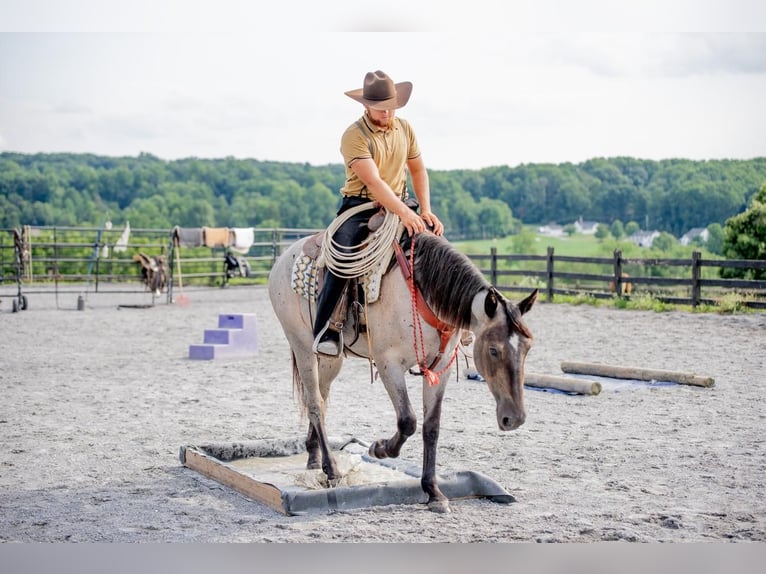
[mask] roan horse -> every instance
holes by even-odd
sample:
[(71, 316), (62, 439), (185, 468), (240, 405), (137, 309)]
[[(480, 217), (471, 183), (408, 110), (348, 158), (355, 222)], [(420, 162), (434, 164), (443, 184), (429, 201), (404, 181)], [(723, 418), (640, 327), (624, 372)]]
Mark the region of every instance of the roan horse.
[[(417, 347), (425, 350), (425, 358), (419, 358), (412, 332), (421, 319), (413, 316), (413, 299), (409, 282), (396, 267), (383, 276), (378, 300), (367, 307), (367, 330), (356, 336), (350, 317), (344, 326), (345, 354), (372, 360), (397, 413), (397, 429), (391, 438), (377, 440), (369, 448), (370, 455), (377, 458), (397, 457), (405, 441), (416, 431), (417, 419), (408, 395), (405, 378), (412, 367), (424, 372), (427, 366), (434, 372), (442, 371), (441, 382), (431, 385), (423, 376), (423, 461), (421, 485), (428, 498), (428, 507), (435, 512), (449, 512), (449, 501), (439, 488), (436, 478), (436, 456), (442, 401), (450, 368), (444, 370), (450, 363), (463, 331), (474, 333), (474, 361), (477, 371), (485, 378), (496, 403), (497, 424), (501, 430), (514, 430), (525, 422), (526, 414), (523, 399), (524, 364), (533, 336), (521, 317), (534, 306), (538, 293), (537, 289), (516, 306), (492, 287), (471, 261), (442, 238), (427, 232), (415, 235), (414, 280), (427, 304), (438, 320), (455, 328), (440, 356), (440, 333), (424, 321)], [(325, 424), (325, 410), (331, 384), (339, 373), (344, 358), (313, 354), (312, 313), (315, 304), (292, 290), (291, 275), (295, 259), (301, 257), (304, 242), (313, 238), (305, 238), (295, 243), (275, 262), (269, 277), (270, 300), (291, 347), (294, 381), (309, 420), (307, 441), (308, 469), (323, 469), (330, 484), (337, 483), (340, 473), (331, 451)]]

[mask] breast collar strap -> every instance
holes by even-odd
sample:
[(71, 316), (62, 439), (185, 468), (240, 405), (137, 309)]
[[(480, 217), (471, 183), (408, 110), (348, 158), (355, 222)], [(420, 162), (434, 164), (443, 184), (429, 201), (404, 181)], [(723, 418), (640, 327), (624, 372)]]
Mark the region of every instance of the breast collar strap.
[[(415, 285), (418, 312), (428, 325), (436, 329), (440, 337), (440, 347), (437, 355), (428, 368), (433, 369), (443, 356), (448, 343), (456, 331), (456, 328), (439, 319), (433, 312), (425, 300), (419, 288)], [(397, 262), (404, 278), (409, 283), (414, 283), (413, 273), (406, 256), (403, 251), (398, 241), (394, 241), (393, 244)]]

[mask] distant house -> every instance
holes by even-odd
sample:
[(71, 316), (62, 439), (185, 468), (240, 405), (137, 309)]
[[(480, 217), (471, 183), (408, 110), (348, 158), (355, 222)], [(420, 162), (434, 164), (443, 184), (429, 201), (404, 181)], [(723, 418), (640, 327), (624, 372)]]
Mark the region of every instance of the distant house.
[(595, 234), (597, 230), (599, 223), (590, 221), (584, 221), (582, 217), (573, 223), (577, 232), (583, 234)]
[(651, 231), (646, 231), (640, 230), (630, 236), (628, 239), (637, 245), (643, 247), (651, 247), (653, 243), (654, 239), (660, 236), (660, 232), (655, 230)]
[(549, 223), (549, 224), (542, 226), (538, 228), (538, 233), (542, 235), (553, 237), (562, 237), (566, 235), (563, 227), (554, 223)]
[(689, 245), (694, 240), (699, 237), (703, 242), (707, 242), (709, 235), (707, 228), (693, 228), (683, 235), (680, 239), (680, 243), (685, 246)]

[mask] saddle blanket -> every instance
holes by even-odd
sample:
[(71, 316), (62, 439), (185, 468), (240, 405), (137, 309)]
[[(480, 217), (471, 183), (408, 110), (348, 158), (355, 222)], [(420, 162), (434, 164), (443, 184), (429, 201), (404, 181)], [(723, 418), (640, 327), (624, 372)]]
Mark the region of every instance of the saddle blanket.
[[(292, 289), (298, 294), (310, 301), (316, 301), (319, 293), (318, 280), (319, 267), (317, 260), (305, 254), (303, 254), (295, 260), (292, 271), (291, 280)], [(369, 304), (378, 301), (382, 277), (389, 264), (393, 251), (392, 247), (390, 256), (384, 258), (378, 266), (360, 279), (364, 289), (366, 302)]]

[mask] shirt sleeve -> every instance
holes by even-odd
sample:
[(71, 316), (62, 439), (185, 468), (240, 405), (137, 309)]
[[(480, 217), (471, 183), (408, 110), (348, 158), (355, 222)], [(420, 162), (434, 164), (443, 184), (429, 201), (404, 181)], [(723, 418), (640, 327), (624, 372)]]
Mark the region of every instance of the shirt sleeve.
[(343, 157), (345, 166), (348, 167), (357, 159), (372, 158), (367, 140), (362, 133), (358, 125), (354, 122), (343, 134), (341, 140), (341, 146), (340, 150)]
[(400, 118), (400, 123), (406, 134), (408, 143), (408, 148), (407, 159), (413, 159), (421, 155), (421, 153), (417, 139), (413, 129), (410, 123), (405, 120)]

